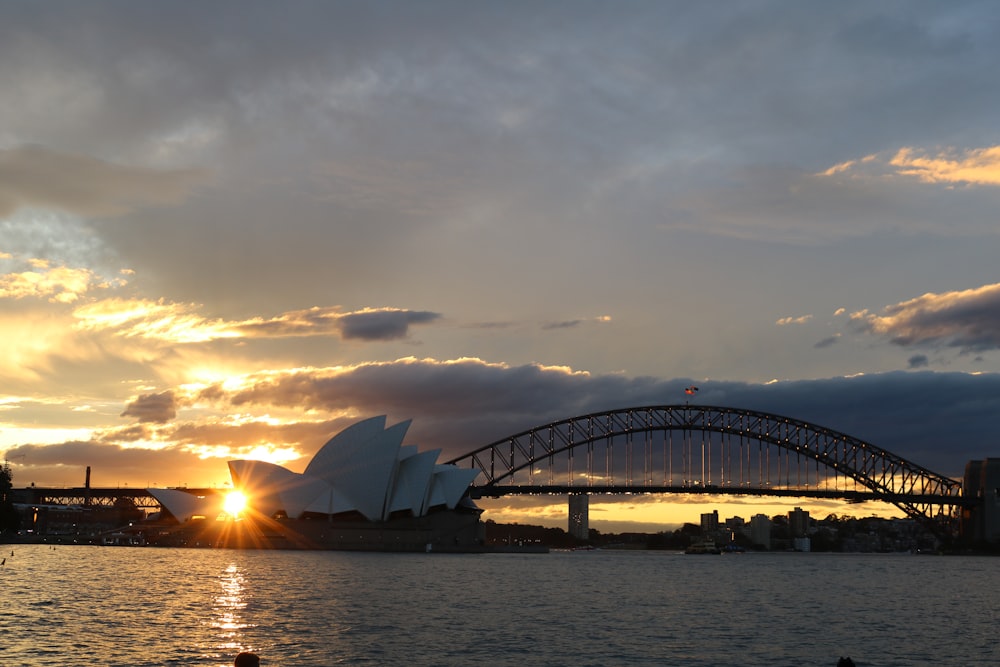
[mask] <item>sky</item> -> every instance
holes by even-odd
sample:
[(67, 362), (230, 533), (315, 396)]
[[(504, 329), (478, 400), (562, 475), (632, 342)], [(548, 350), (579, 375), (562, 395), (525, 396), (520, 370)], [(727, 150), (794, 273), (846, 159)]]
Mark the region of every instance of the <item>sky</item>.
[[(1000, 124), (1000, 11), (993, 2), (312, 2), (38, 2), (2, 0), (0, 18), (0, 453), (12, 468), (15, 486), (82, 486), (89, 465), (94, 486), (223, 486), (230, 458), (260, 458), (300, 471), (328, 438), (356, 420), (385, 413), (391, 423), (412, 419), (407, 442), (452, 458), (525, 429), (593, 411), (684, 402), (683, 388), (695, 382), (703, 404), (763, 410), (816, 423), (867, 441), (941, 474), (959, 477), (967, 461), (1000, 455)], [(606, 531), (696, 519), (702, 507), (688, 498), (634, 498), (591, 501), (591, 526)], [(566, 526), (565, 499), (484, 501), (484, 518)], [(719, 514), (751, 515), (754, 499), (739, 499)], [(845, 506), (810, 504), (815, 512), (845, 513)]]

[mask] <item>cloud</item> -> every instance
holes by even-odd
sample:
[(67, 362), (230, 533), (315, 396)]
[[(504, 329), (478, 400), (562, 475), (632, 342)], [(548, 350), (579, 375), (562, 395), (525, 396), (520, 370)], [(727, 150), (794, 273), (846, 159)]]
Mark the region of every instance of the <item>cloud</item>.
[[(414, 418), (408, 440), (426, 449), (441, 447), (445, 458), (456, 457), (494, 441), (557, 420), (604, 410), (651, 405), (678, 405), (691, 398), (682, 391), (693, 379), (661, 380), (581, 373), (564, 368), (492, 364), (470, 358), (447, 361), (403, 359), (392, 362), (337, 368), (317, 368), (251, 374), (208, 385), (182, 388), (142, 396), (129, 402), (126, 413), (149, 421), (96, 434), (93, 442), (67, 443), (59, 450), (69, 462), (97, 458), (117, 476), (126, 474), (110, 455), (126, 445), (165, 450), (163, 455), (147, 464), (177, 469), (166, 454), (173, 452), (190, 465), (187, 480), (225, 478), (223, 460), (253, 452), (293, 461), (317, 450), (330, 435), (361, 417), (387, 413), (391, 422)], [(993, 418), (1000, 410), (1000, 374), (935, 373), (924, 371), (760, 384), (698, 379), (699, 392), (693, 403), (757, 410), (792, 417), (859, 438), (942, 474), (960, 477), (968, 460), (985, 458), (1000, 439), (1000, 424)], [(23, 445), (8, 449), (9, 455), (27, 453), (37, 460), (45, 446), (30, 450)], [(163, 423), (173, 404), (180, 419), (170, 424)], [(155, 467), (138, 471), (136, 479), (155, 474)], [(88, 457), (72, 453), (77, 446), (84, 448)], [(263, 415), (285, 413), (280, 421)], [(185, 416), (181, 407), (198, 405)], [(329, 416), (317, 422), (317, 413)], [(94, 449), (103, 442), (108, 449)]]
[(847, 161), (830, 167), (817, 175), (821, 177), (845, 176), (855, 179), (866, 179), (873, 182), (896, 177), (912, 178), (923, 183), (934, 183), (989, 186), (1000, 186), (1000, 146), (989, 146), (980, 148), (950, 149), (932, 151), (915, 147), (904, 147), (892, 152), (884, 152), (868, 155), (860, 159)]
[(981, 148), (943, 151), (933, 154), (909, 148), (900, 149), (892, 158), (889, 163), (901, 175), (915, 177), (924, 182), (931, 183), (947, 183), (996, 186), (1000, 185), (1000, 145)]
[[(39, 298), (47, 298), (50, 302), (71, 303), (77, 301), (94, 286), (102, 283), (91, 270), (70, 268), (64, 266), (50, 267), (45, 263), (39, 263), (34, 270), (0, 275), (0, 298), (21, 299), (32, 297)], [(125, 281), (119, 280), (116, 284), (123, 284)]]
[(113, 487), (133, 485), (142, 488), (149, 486), (210, 486), (230, 481), (224, 462), (215, 460), (209, 469), (198, 453), (179, 447), (148, 448), (123, 446), (93, 440), (89, 441), (73, 441), (50, 445), (27, 444), (14, 448), (22, 463), (14, 473), (17, 486), (38, 482), (39, 487), (49, 485), (45, 480), (60, 479), (58, 486), (84, 486), (86, 467), (92, 467), (91, 485), (97, 487)]
[(394, 309), (365, 309), (367, 310), (340, 315), (337, 319), (342, 336), (345, 340), (358, 339), (368, 341), (380, 341), (397, 339), (407, 337), (410, 325), (427, 323), (441, 318), (440, 314), (426, 311), (410, 311)]
[(176, 417), (176, 404), (174, 394), (171, 390), (158, 393), (141, 395), (127, 405), (125, 409), (121, 414), (122, 417), (135, 417), (139, 423), (166, 423)]
[(797, 325), (804, 324), (810, 321), (814, 317), (811, 315), (803, 315), (805, 316), (793, 317), (787, 317), (778, 319), (775, 323), (778, 326)]
[(920, 355), (915, 355), (911, 356), (908, 360), (908, 368), (912, 369), (923, 368), (929, 366), (929, 360), (927, 356), (922, 354)]
[(816, 342), (813, 346), (816, 349), (823, 349), (828, 348), (834, 345), (840, 338), (841, 334), (837, 334), (827, 337)]
[(572, 320), (568, 320), (559, 322), (549, 322), (542, 325), (543, 330), (565, 329), (578, 327), (584, 320), (579, 319)]
[(972, 289), (938, 294), (930, 293), (886, 307), (880, 316), (863, 311), (852, 315), (850, 320), (864, 331), (888, 338), (892, 343), (904, 347), (957, 347), (964, 353), (985, 351), (1000, 348), (1000, 282)]
[(25, 146), (0, 151), (0, 217), (6, 217), (23, 207), (56, 208), (87, 216), (115, 216), (147, 206), (174, 204), (183, 201), (195, 187), (207, 181), (205, 171), (195, 169), (165, 170), (117, 165), (88, 156), (60, 153), (38, 146)]
[[(688, 399), (683, 388), (693, 383), (690, 378), (666, 380), (580, 373), (571, 369), (533, 365), (510, 366), (471, 359), (444, 361), (411, 358), (391, 362), (257, 374), (206, 386), (190, 399), (213, 402), (227, 410), (295, 408), (321, 413), (371, 415), (384, 413), (399, 419), (414, 418), (412, 433), (416, 441), (443, 447), (453, 457), (491, 441), (555, 420), (596, 411), (646, 405), (679, 404)], [(967, 459), (984, 457), (983, 442), (1000, 441), (1000, 426), (994, 426), (988, 411), (1000, 408), (1000, 375), (939, 374), (900, 372), (818, 380), (782, 381), (765, 384), (699, 380), (697, 403), (755, 409), (801, 419), (866, 440), (945, 474), (960, 474)]]
[(201, 343), (224, 339), (275, 339), (295, 337), (338, 335), (345, 340), (383, 341), (405, 338), (411, 326), (432, 322), (441, 318), (439, 313), (389, 308), (371, 308), (345, 313), (336, 307), (318, 307), (287, 312), (272, 318), (254, 318), (230, 321), (203, 317), (198, 312), (201, 306), (149, 299), (105, 299), (81, 306), (73, 312), (79, 330), (108, 331), (125, 338), (140, 338), (169, 343)]
[(550, 322), (543, 323), (540, 327), (544, 330), (551, 330), (575, 328), (587, 323), (591, 322), (599, 324), (604, 324), (612, 321), (611, 316), (606, 315), (602, 315), (591, 318), (584, 318)]

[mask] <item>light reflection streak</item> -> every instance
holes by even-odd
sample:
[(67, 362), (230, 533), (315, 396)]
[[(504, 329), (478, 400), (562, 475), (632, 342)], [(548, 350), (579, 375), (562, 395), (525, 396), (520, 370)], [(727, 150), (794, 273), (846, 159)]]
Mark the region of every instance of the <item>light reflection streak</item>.
[(248, 595), (245, 590), (245, 577), (239, 567), (234, 564), (230, 564), (220, 577), (219, 581), (222, 590), (220, 595), (216, 596), (213, 602), (214, 615), (210, 626), (217, 630), (220, 642), (217, 648), (227, 653), (233, 653), (246, 649), (242, 640), (243, 636), (243, 629), (255, 627), (244, 620), (243, 613), (247, 606)]

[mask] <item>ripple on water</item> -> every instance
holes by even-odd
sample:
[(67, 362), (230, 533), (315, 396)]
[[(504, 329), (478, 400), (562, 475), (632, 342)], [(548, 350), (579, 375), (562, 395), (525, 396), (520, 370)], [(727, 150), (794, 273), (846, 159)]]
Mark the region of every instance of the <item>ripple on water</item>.
[(834, 665), (840, 655), (851, 655), (859, 665), (994, 665), (1000, 661), (995, 635), (997, 615), (992, 595), (1000, 583), (1000, 559), (820, 554), (748, 554), (736, 557), (693, 557), (661, 552), (598, 552), (531, 555), (352, 554), (331, 552), (278, 552), (23, 546), (0, 572), (0, 664), (40, 667), (74, 664), (73, 654), (87, 656), (87, 664), (114, 666), (170, 665), (229, 666), (237, 650), (259, 650), (267, 667), (388, 664), (433, 665), (483, 664), (518, 667), (529, 665)]

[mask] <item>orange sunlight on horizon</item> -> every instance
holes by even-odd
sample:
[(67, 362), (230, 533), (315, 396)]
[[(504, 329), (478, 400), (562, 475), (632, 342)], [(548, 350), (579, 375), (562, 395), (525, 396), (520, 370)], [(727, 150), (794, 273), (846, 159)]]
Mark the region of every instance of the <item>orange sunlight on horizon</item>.
[[(832, 514), (840, 516), (896, 518), (904, 517), (904, 513), (893, 505), (875, 502), (852, 504), (841, 502), (817, 503), (813, 500), (788, 498), (786, 503), (762, 497), (742, 498), (737, 501), (694, 502), (663, 497), (633, 497), (627, 501), (608, 496), (591, 496), (589, 508), (589, 527), (604, 533), (644, 532), (671, 532), (686, 523), (698, 525), (702, 514), (718, 511), (720, 523), (731, 517), (739, 517), (748, 522), (753, 515), (763, 514), (769, 517), (784, 516), (796, 508), (806, 510), (813, 519), (823, 519)], [(564, 497), (539, 505), (528, 505), (525, 498), (478, 499), (476, 503), (484, 512), (481, 519), (502, 523), (514, 523), (568, 529), (568, 501)]]

